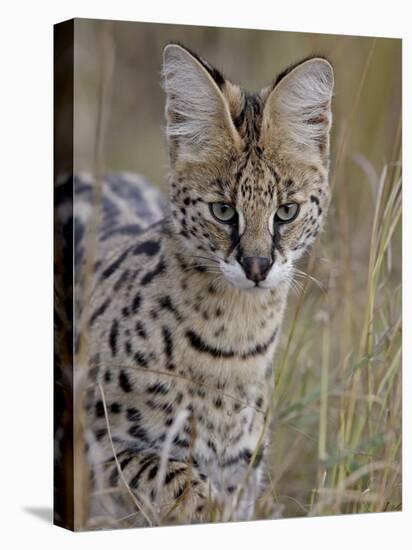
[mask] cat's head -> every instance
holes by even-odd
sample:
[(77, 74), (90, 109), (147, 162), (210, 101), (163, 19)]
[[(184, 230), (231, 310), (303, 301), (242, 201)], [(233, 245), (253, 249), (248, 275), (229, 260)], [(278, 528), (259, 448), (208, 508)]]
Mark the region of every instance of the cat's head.
[(333, 70), (329, 62), (322, 58), (308, 59), (287, 70), (272, 84), (257, 94), (250, 94), (230, 82), (204, 60), (179, 45), (169, 44), (164, 51), (164, 85), (166, 93), (167, 134), (171, 165), (171, 196), (174, 225), (184, 244), (182, 248), (201, 269), (220, 271), (230, 284), (238, 288), (273, 288), (290, 276), (293, 263), (313, 242), (320, 229), (329, 201), (328, 175), (329, 135), (331, 124), (331, 101), (334, 81)]

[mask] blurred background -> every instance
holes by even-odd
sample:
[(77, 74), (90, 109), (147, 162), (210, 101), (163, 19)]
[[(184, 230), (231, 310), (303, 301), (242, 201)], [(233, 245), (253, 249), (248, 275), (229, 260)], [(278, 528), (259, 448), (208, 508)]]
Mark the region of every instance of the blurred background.
[[(167, 156), (164, 134), (164, 96), (161, 86), (162, 49), (168, 41), (179, 41), (201, 55), (233, 81), (252, 91), (265, 86), (290, 64), (310, 55), (325, 55), (335, 67), (336, 85), (334, 99), (330, 182), (332, 189), (332, 202), (323, 236), (299, 267), (309, 275), (297, 280), (300, 290), (292, 294), (276, 363), (276, 386), (273, 392), (274, 423), (268, 466), (269, 485), (259, 502), (257, 517), (266, 518), (394, 510), (401, 510), (401, 170), (401, 40), (392, 39), (140, 23), (75, 20), (74, 83), (74, 158), (76, 171), (95, 171), (101, 82), (108, 79), (101, 157), (104, 171), (128, 170), (144, 174), (155, 185), (166, 191)], [(57, 139), (70, 139), (62, 127), (57, 129)], [(60, 158), (59, 166), (70, 166), (71, 159)]]
[[(127, 22), (108, 22), (78, 19), (75, 24), (75, 156), (76, 170), (90, 170), (93, 166), (93, 159), (99, 86), (102, 60), (102, 33), (105, 27), (111, 33), (115, 59), (110, 110), (105, 139), (105, 164), (109, 170), (129, 170), (143, 173), (157, 185), (163, 186), (167, 167), (167, 157), (163, 130), (164, 124), (164, 96), (161, 86), (162, 48), (170, 41), (180, 42), (198, 53), (223, 72), (226, 77), (251, 91), (259, 90), (270, 82), (288, 66), (309, 55), (325, 55), (335, 67), (336, 85), (335, 92), (333, 146), (336, 146), (350, 112), (372, 47), (374, 50), (358, 107), (351, 121), (351, 133), (348, 154), (364, 154), (377, 171), (390, 159), (390, 147), (396, 136), (400, 113), (401, 73), (401, 40), (255, 30), (251, 30)], [(357, 170), (349, 166), (344, 178), (349, 180), (360, 175)]]

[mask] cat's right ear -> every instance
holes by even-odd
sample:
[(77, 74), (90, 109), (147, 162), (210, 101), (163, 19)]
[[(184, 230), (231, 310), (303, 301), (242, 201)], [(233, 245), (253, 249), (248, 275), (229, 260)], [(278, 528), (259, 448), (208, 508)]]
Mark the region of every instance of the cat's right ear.
[(301, 62), (282, 76), (275, 85), (266, 100), (263, 116), (262, 131), (262, 143), (270, 150), (282, 147), (284, 152), (294, 152), (300, 158), (306, 155), (310, 158), (320, 156), (322, 160), (326, 161), (329, 154), (329, 135), (332, 119), (331, 105), (334, 83), (333, 67), (326, 59), (316, 57)]
[(163, 63), (164, 88), (166, 93), (166, 106), (165, 110), (167, 125), (167, 135), (172, 162), (180, 161), (185, 162), (204, 161), (214, 156), (221, 156), (227, 149), (240, 146), (240, 138), (234, 126), (227, 102), (221, 90), (225, 84), (222, 75), (207, 63), (194, 55), (180, 45), (170, 44), (164, 48)]

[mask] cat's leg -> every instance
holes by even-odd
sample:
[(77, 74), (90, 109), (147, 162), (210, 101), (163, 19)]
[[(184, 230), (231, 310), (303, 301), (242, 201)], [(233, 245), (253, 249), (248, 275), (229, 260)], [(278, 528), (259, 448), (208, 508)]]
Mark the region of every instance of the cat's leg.
[(118, 463), (111, 463), (107, 471), (108, 485), (113, 489), (118, 488), (139, 509), (145, 518), (145, 522), (155, 524), (203, 522), (210, 521), (212, 498), (212, 493), (207, 477), (201, 473), (196, 465), (169, 459), (164, 466), (160, 456), (154, 453), (141, 453), (137, 454), (124, 452), (118, 459)]
[(254, 518), (256, 503), (260, 493), (261, 489), (262, 467), (258, 465), (250, 474), (249, 478), (244, 486), (234, 513), (234, 519), (238, 521), (250, 520)]

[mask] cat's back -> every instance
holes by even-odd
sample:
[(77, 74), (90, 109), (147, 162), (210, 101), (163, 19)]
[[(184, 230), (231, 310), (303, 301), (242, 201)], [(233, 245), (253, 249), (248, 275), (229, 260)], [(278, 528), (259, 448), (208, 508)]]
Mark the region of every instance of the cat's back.
[[(64, 253), (60, 262), (57, 256), (55, 264), (56, 310), (56, 321), (60, 327), (66, 318), (70, 320), (73, 301), (76, 305), (75, 310), (76, 321), (75, 328), (77, 348), (80, 333), (90, 321), (104, 321), (103, 313), (108, 284), (112, 284), (112, 279), (122, 267), (122, 260), (130, 249), (146, 238), (148, 231), (162, 220), (165, 214), (166, 202), (163, 194), (142, 175), (129, 172), (106, 173), (100, 182), (89, 173), (82, 172), (74, 174), (63, 174), (56, 178), (54, 189), (55, 197), (55, 247)], [(123, 280), (125, 284), (128, 273), (123, 271)], [(115, 290), (120, 291), (120, 283)]]
[[(68, 174), (58, 177), (55, 186), (56, 215), (64, 238), (69, 246), (73, 243), (76, 276), (84, 263), (87, 246), (97, 245), (92, 252), (97, 266), (125, 243), (132, 241), (148, 228), (163, 218), (166, 202), (161, 192), (142, 175), (129, 172), (116, 172), (108, 173), (98, 182), (91, 173), (82, 172), (74, 175)], [(93, 231), (91, 242), (87, 244), (86, 237)]]

